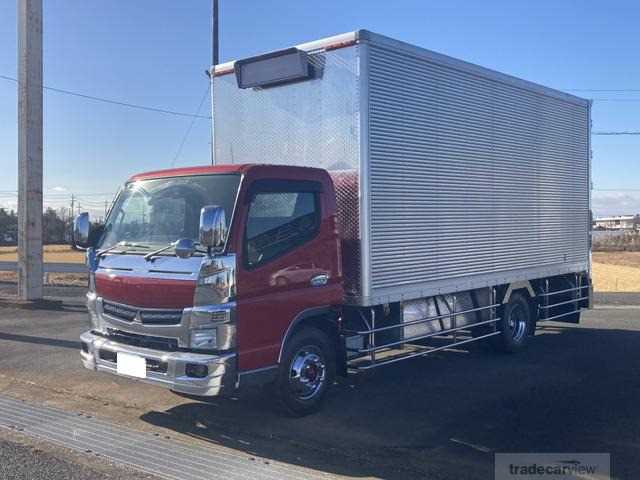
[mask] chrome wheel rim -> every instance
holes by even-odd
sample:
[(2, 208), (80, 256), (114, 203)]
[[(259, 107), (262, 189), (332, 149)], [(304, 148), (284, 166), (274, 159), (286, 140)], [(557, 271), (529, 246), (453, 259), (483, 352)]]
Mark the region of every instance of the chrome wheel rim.
[(507, 325), (514, 341), (519, 342), (524, 336), (526, 332), (527, 321), (525, 309), (522, 305), (518, 304), (511, 311), (509, 316), (507, 320)]
[(324, 361), (322, 357), (322, 353), (316, 346), (307, 346), (302, 348), (295, 354), (291, 363), (289, 378), (289, 383), (297, 398), (301, 400), (307, 400), (311, 399), (318, 394), (325, 382), (326, 374), (326, 369)]

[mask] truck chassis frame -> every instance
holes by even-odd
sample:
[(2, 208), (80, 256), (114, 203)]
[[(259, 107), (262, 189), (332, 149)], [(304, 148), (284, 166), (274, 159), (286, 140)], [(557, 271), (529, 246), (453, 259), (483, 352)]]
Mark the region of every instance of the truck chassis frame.
[[(348, 368), (355, 371), (363, 371), (409, 359), (426, 355), (499, 335), (503, 332), (498, 327), (506, 290), (505, 286), (495, 286), (450, 295), (451, 302), (443, 295), (425, 298), (433, 301), (437, 314), (406, 322), (402, 322), (402, 312), (398, 323), (380, 326), (377, 321), (380, 314), (376, 307), (356, 309), (356, 313), (364, 328), (344, 328), (342, 333), (347, 340), (345, 348)], [(535, 281), (533, 286), (534, 296), (529, 295), (533, 323), (552, 320), (573, 322), (584, 308), (589, 308), (591, 296), (588, 275), (583, 272), (574, 274), (547, 278)], [(470, 294), (474, 304), (478, 304), (477, 293), (488, 289), (488, 304), (471, 308), (459, 309), (458, 295)], [(436, 321), (441, 329), (404, 338), (404, 328), (430, 324)], [(569, 288), (552, 289), (552, 285), (557, 279), (572, 280), (574, 285)], [(378, 342), (376, 336), (393, 331), (398, 331), (397, 340)], [(476, 317), (476, 321), (459, 325), (459, 316), (471, 314)], [(442, 345), (424, 345), (427, 340), (439, 340)], [(440, 304), (446, 305), (448, 312), (441, 312)], [(450, 327), (445, 327), (444, 320), (449, 322)]]

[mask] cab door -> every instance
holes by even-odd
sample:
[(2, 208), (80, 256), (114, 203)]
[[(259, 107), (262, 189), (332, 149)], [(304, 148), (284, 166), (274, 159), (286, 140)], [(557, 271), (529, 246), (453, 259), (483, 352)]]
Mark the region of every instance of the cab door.
[(282, 340), (290, 324), (303, 310), (340, 304), (342, 297), (342, 286), (338, 265), (337, 236), (335, 228), (335, 213), (323, 198), (323, 185), (319, 182), (294, 180), (280, 181), (271, 179), (266, 181), (256, 180), (249, 188), (245, 208), (243, 237), (238, 264), (238, 338), (239, 370), (244, 371), (272, 366), (277, 363)]

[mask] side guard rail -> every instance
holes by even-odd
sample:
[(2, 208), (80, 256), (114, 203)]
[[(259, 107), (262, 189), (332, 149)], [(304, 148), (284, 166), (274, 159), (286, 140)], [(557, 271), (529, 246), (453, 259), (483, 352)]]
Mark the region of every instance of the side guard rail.
[[(376, 327), (376, 311), (372, 308), (370, 320), (360, 311), (360, 317), (366, 328), (362, 330), (345, 330), (344, 335), (349, 336), (361, 337), (361, 347), (346, 347), (346, 351), (357, 357), (351, 364), (352, 368), (359, 370), (364, 370), (431, 353), (500, 334), (495, 325), (501, 319), (496, 315), (497, 309), (501, 305), (495, 301), (496, 291), (492, 288), (490, 292), (490, 305), (462, 310), (456, 310), (456, 296), (454, 295), (452, 305), (443, 300), (449, 312), (391, 325)], [(405, 327), (429, 324), (433, 322), (440, 322), (440, 329), (426, 333), (404, 337)], [(483, 326), (492, 326), (486, 333), (470, 338), (458, 339), (458, 332), (466, 331)], [(488, 319), (458, 325), (458, 317), (462, 315), (475, 314), (479, 320), (481, 312), (488, 312)], [(389, 331), (399, 329), (397, 337), (401, 339), (380, 343), (376, 342), (376, 334)], [(448, 336), (446, 345), (433, 346), (413, 343), (430, 339)], [(399, 351), (395, 356), (383, 356), (394, 349)], [(451, 324), (446, 329), (443, 322), (447, 318)], [(433, 297), (437, 305), (438, 297)], [(440, 308), (436, 306), (436, 313)]]

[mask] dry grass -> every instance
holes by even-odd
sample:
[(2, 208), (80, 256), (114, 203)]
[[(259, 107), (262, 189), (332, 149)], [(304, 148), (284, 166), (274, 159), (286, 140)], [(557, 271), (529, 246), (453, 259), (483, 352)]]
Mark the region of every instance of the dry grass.
[[(87, 286), (88, 280), (87, 274), (77, 273), (49, 273), (47, 279), (47, 285), (60, 286)], [(17, 283), (17, 272), (12, 272), (0, 271), (0, 282), (13, 283)]]
[[(46, 245), (44, 248), (44, 261), (56, 263), (74, 263), (85, 264), (85, 256), (84, 252), (72, 250), (69, 245)], [(77, 273), (49, 273), (46, 278), (48, 285), (67, 286), (87, 286), (87, 274)], [(17, 247), (12, 246), (0, 247), (0, 261), (17, 261)], [(17, 274), (13, 272), (0, 271), (0, 282), (4, 282), (17, 283)]]
[[(85, 259), (84, 252), (76, 251), (67, 245), (46, 245), (44, 248), (44, 262), (77, 263), (84, 263)], [(17, 247), (13, 246), (7, 247), (0, 247), (0, 261), (17, 261)]]
[(592, 258), (594, 263), (598, 263), (612, 265), (617, 265), (629, 267), (640, 268), (640, 252), (621, 251), (617, 252), (594, 252)]
[(602, 292), (640, 292), (640, 252), (593, 252), (593, 261), (592, 274), (595, 291)]

